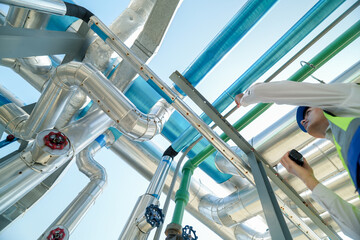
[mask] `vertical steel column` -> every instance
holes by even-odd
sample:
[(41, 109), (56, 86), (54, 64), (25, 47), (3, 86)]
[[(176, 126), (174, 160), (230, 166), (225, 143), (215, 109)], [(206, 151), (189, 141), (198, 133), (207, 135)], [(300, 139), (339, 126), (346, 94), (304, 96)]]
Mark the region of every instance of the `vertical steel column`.
[(263, 209), (267, 223), (269, 227), (272, 239), (283, 239), (285, 240), (292, 239), (291, 235), (281, 211), (273, 190), (268, 179), (263, 165), (255, 156), (253, 152), (247, 154), (250, 165), (252, 173), (254, 176), (255, 184)]

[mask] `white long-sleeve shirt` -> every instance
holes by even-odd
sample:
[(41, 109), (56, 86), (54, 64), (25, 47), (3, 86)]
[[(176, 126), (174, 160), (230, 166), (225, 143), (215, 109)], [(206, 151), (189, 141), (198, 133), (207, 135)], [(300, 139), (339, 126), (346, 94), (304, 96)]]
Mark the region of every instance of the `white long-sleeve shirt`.
[(345, 201), (332, 191), (323, 185), (324, 184), (319, 183), (312, 191), (312, 198), (317, 202), (325, 209), (326, 209), (334, 220), (339, 226), (344, 234), (356, 240), (360, 239), (360, 210), (353, 205)]
[(275, 82), (255, 84), (245, 91), (244, 95), (240, 102), (241, 106), (247, 106), (254, 103), (269, 103), (284, 104), (300, 106), (306, 106), (319, 107), (332, 113), (337, 116), (350, 117), (360, 117), (360, 85), (353, 83), (343, 83), (325, 84), (284, 81)]
[[(332, 113), (337, 116), (348, 117), (360, 117), (360, 85), (351, 83), (318, 84), (306, 83), (302, 83), (287, 81), (257, 84), (251, 87), (245, 92), (243, 97), (240, 102), (243, 107), (255, 103), (272, 103), (304, 106), (319, 107)], [(332, 191), (320, 183), (313, 189), (312, 194), (313, 199), (319, 203), (323, 208), (327, 210), (344, 234), (356, 240), (360, 239), (360, 209), (359, 209), (345, 201)]]

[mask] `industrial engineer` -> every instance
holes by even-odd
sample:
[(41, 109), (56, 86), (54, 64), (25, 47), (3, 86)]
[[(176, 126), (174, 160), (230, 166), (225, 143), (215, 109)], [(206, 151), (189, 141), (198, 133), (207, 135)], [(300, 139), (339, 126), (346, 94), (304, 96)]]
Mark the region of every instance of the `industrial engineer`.
[[(236, 96), (235, 101), (238, 106), (247, 106), (254, 103), (272, 103), (294, 105), (300, 106), (297, 110), (297, 121), (301, 130), (317, 138), (326, 138), (333, 142), (337, 149), (339, 156), (343, 163), (344, 167), (348, 171), (356, 189), (359, 194), (360, 183), (360, 85), (352, 83), (316, 84), (300, 82), (284, 81), (267, 83), (256, 84)], [(327, 210), (334, 220), (339, 226), (344, 234), (354, 239), (360, 239), (360, 210), (344, 200), (327, 188), (316, 179), (311, 168), (304, 158), (304, 166), (300, 166), (288, 158), (288, 151), (282, 158), (280, 162), (289, 172), (299, 177), (312, 192), (313, 199), (319, 203), (323, 208)]]

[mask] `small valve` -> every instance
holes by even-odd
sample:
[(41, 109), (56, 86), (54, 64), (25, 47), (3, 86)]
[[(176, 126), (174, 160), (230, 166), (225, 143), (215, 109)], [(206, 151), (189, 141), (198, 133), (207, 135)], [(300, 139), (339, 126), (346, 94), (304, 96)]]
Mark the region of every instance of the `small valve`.
[(63, 229), (59, 227), (55, 229), (51, 231), (50, 232), (50, 233), (47, 238), (47, 240), (64, 240), (66, 236), (66, 234), (64, 230), (65, 229)]
[(153, 227), (159, 227), (164, 221), (164, 216), (161, 209), (157, 206), (159, 205), (150, 204), (146, 209), (145, 213), (146, 221)]
[(198, 238), (198, 236), (196, 236), (196, 231), (192, 229), (194, 228), (192, 226), (186, 225), (182, 230), (182, 236), (184, 240), (197, 240)]
[(43, 138), (46, 146), (50, 147), (52, 149), (57, 149), (62, 150), (68, 143), (67, 138), (63, 133), (59, 132), (55, 133), (56, 132), (51, 132)]
[(9, 134), (6, 138), (7, 141), (11, 141), (15, 140), (15, 136), (11, 134)]

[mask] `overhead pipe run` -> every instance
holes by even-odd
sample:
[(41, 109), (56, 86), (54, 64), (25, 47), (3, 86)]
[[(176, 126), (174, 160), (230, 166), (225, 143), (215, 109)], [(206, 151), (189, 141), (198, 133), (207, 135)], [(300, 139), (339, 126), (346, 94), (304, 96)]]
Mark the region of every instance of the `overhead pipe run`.
[[(300, 82), (304, 80), (312, 74), (334, 56), (347, 46), (353, 41), (360, 35), (360, 21), (358, 21), (346, 31), (330, 44), (309, 61), (314, 67), (313, 68), (307, 65), (305, 65), (302, 67), (287, 80), (291, 81), (296, 81)], [(233, 124), (234, 128), (240, 131), (243, 129), (265, 111), (273, 104), (270, 103), (259, 103), (235, 123)], [(199, 154), (192, 159), (195, 162), (202, 162), (209, 156), (215, 152), (214, 146), (209, 145), (202, 150)], [(227, 142), (230, 138), (225, 134), (221, 134), (221, 138)]]
[(18, 28), (39, 29), (43, 29), (47, 24), (51, 15), (33, 10), (30, 10), (25, 8), (13, 7), (13, 6), (9, 8), (6, 18), (5, 26), (9, 26)]
[[(195, 87), (216, 65), (227, 54), (232, 50), (235, 46), (250, 30), (275, 4), (278, 0), (254, 0), (250, 1), (247, 1), (244, 5), (232, 18), (202, 52), (185, 71), (182, 75)], [(175, 85), (176, 90), (183, 95), (185, 94), (179, 87)]]
[[(222, 94), (215, 101), (212, 105), (221, 113), (232, 103), (234, 102), (234, 98), (236, 94), (243, 91), (248, 87), (270, 68), (303, 39), (328, 16), (339, 6), (345, 1), (343, 0), (337, 0), (333, 1), (325, 0), (321, 0), (311, 9), (282, 37), (260, 58)], [(179, 151), (193, 140), (198, 134), (195, 128), (190, 127), (185, 131), (172, 143), (172, 147), (176, 150)], [(209, 124), (212, 120), (204, 114), (201, 116), (204, 121)]]
[[(108, 116), (113, 119), (123, 133), (133, 139), (141, 141), (150, 139), (162, 131), (162, 121), (155, 116), (147, 115), (142, 113), (115, 87), (111, 83), (108, 79), (98, 71), (89, 65), (85, 64), (72, 62), (58, 67), (53, 77), (41, 96), (34, 109), (30, 117), (26, 120), (22, 119), (18, 120), (18, 117), (8, 117), (3, 123), (14, 135), (23, 139), (30, 139), (41, 129), (53, 127), (72, 93), (79, 87), (93, 99)], [(8, 125), (16, 120), (16, 124)]]
[[(14, 59), (6, 58), (0, 59), (0, 64), (4, 66), (8, 67), (18, 74), (37, 90), (41, 93), (46, 83), (50, 78), (55, 70), (55, 68), (52, 61), (49, 56), (33, 56), (35, 57), (30, 57)], [(24, 28), (41, 29), (47, 25), (49, 15), (35, 11), (23, 8), (11, 7), (6, 17), (6, 24), (16, 28)], [(69, 102), (66, 106), (59, 119), (56, 120), (56, 127), (59, 129), (66, 125), (70, 120), (76, 111), (85, 103), (86, 95), (81, 91), (77, 91), (71, 98)]]
[[(133, 44), (133, 39), (137, 39), (139, 34), (146, 30), (144, 23), (148, 22), (149, 15), (154, 9), (158, 5), (158, 1), (131, 0), (129, 5), (109, 27), (117, 34), (117, 36), (129, 45)], [(116, 63), (120, 61), (119, 57), (114, 60), (113, 55), (114, 51), (105, 44), (103, 42), (98, 36), (90, 45), (87, 50), (83, 60), (84, 63), (90, 63), (102, 72), (109, 78), (114, 70)], [(64, 111), (61, 118), (57, 122), (56, 127), (60, 128), (66, 125), (80, 108), (85, 100), (85, 97), (81, 90), (78, 90), (76, 94), (71, 99), (69, 104)], [(66, 15), (74, 15), (80, 17), (75, 11), (77, 6), (68, 4), (69, 9)], [(126, 78), (128, 69), (124, 69), (120, 72), (124, 78)], [(158, 114), (152, 112), (149, 114)], [(83, 8), (82, 11), (86, 11)], [(69, 10), (73, 9), (73, 11)]]
[[(310, 76), (313, 72), (324, 64), (335, 55), (357, 38), (360, 34), (360, 20), (351, 27), (340, 36), (311, 60), (310, 63), (316, 67), (312, 68), (306, 65), (289, 78), (289, 80), (294, 81), (303, 81), (306, 77)], [(184, 176), (180, 187), (177, 193), (179, 195), (173, 217), (172, 223), (181, 224), (183, 211), (186, 204), (188, 200), (186, 196), (188, 194), (186, 189), (191, 178), (192, 174), (194, 170), (204, 159), (215, 151), (213, 147), (210, 147), (210, 149), (205, 149), (202, 151), (205, 155), (199, 155), (195, 158), (191, 159), (184, 165), (183, 172)], [(244, 117), (237, 122), (234, 126), (238, 131), (244, 127), (250, 122), (242, 119), (247, 119), (248, 114), (250, 116), (248, 112)], [(262, 111), (266, 110), (271, 104), (259, 104), (253, 109), (257, 115)], [(234, 164), (235, 167), (242, 172), (243, 175), (252, 182), (251, 178), (247, 177), (248, 172), (244, 166), (239, 167)], [(224, 140), (228, 140), (230, 138), (223, 133), (220, 137)], [(242, 125), (238, 125), (241, 121), (245, 121)], [(220, 150), (220, 152), (224, 153), (224, 150)], [(236, 163), (241, 165), (241, 161)], [(232, 159), (227, 157), (225, 158)], [(259, 110), (257, 109), (259, 106)]]
[(32, 9), (37, 11), (46, 13), (50, 14), (63, 15), (66, 13), (66, 7), (63, 1), (41, 0), (34, 1), (32, 0), (0, 0), (0, 3), (18, 7)]
[[(147, 61), (152, 55), (160, 44), (166, 30), (179, 3), (179, 0), (169, 1), (156, 1), (132, 0), (127, 8), (110, 26), (117, 36), (129, 45), (133, 44), (131, 39), (136, 39), (135, 43), (132, 48), (137, 49), (141, 57), (146, 52), (145, 57)], [(84, 61), (86, 63), (90, 62), (99, 69), (103, 70), (111, 65), (108, 76), (114, 84), (119, 90), (124, 92), (124, 90), (135, 75), (131, 76), (134, 71), (129, 67), (121, 68), (118, 66), (127, 65), (123, 60), (116, 68), (116, 77), (113, 73), (114, 63), (108, 62), (114, 51), (99, 38), (90, 45), (85, 56)], [(157, 115), (163, 124), (168, 120), (173, 110), (166, 102), (160, 101), (148, 112), (149, 116)], [(67, 14), (71, 16), (83, 17), (70, 9), (76, 9), (77, 5), (68, 4), (69, 10)], [(66, 108), (65, 113), (70, 112), (66, 115), (72, 116), (79, 107), (75, 104), (70, 104), (76, 106), (67, 111)], [(55, 126), (60, 127), (64, 126), (62, 119), (59, 119), (59, 123)], [(118, 81), (117, 77), (121, 77), (121, 82)], [(159, 12), (161, 12), (161, 17), (159, 20)], [(153, 29), (155, 23), (156, 25), (156, 30)], [(70, 101), (77, 103), (81, 101)], [(89, 12), (88, 15), (93, 14)]]
[[(194, 126), (200, 131), (207, 140), (213, 143), (216, 148), (224, 153), (228, 159), (234, 163), (245, 176), (252, 181), (252, 177), (246, 169), (244, 169), (241, 163), (242, 161), (214, 132), (189, 108), (184, 104), (182, 100), (178, 99), (168, 86), (162, 82), (160, 78), (149, 68), (140, 61), (136, 56), (132, 54), (129, 48), (123, 43), (97, 18), (95, 16), (91, 17), (90, 26), (93, 30), (103, 37), (103, 40), (107, 42), (118, 54), (130, 62), (135, 69), (138, 69), (139, 73), (142, 77), (148, 78), (150, 85), (160, 93), (167, 101), (172, 103), (177, 110)], [(293, 214), (291, 214), (293, 222), (302, 226), (303, 231), (306, 231), (308, 235), (315, 235), (302, 221)], [(182, 211), (178, 209), (177, 210), (180, 214), (180, 220), (173, 223), (181, 223), (183, 210), (188, 200), (188, 195), (184, 195), (182, 198), (184, 203), (181, 207)], [(290, 213), (292, 211), (284, 205), (284, 211)], [(189, 179), (189, 176), (184, 175), (184, 179)]]
[[(71, 145), (75, 154), (77, 152), (88, 144), (94, 134), (94, 133), (84, 128), (86, 126), (92, 129), (98, 129), (98, 131), (103, 131), (104, 127), (114, 124), (114, 120), (110, 118), (101, 111), (97, 110), (94, 112), (90, 112), (88, 116), (86, 116), (75, 124), (62, 130), (66, 136), (70, 135), (71, 141), (76, 141), (73, 145)], [(201, 120), (199, 120), (193, 112), (189, 112), (187, 106), (181, 102), (180, 97), (171, 88), (170, 90), (159, 81), (157, 81), (161, 79), (153, 79), (150, 77), (154, 77), (150, 69), (147, 69), (147, 65), (141, 64), (143, 65), (131, 64), (136, 65), (138, 70), (144, 70), (141, 75), (149, 78), (147, 79), (154, 88), (158, 90), (166, 100), (167, 101), (165, 106), (157, 106), (156, 115), (169, 115), (172, 113), (168, 111), (168, 106), (171, 105), (177, 106), (180, 110), (184, 116), (189, 114), (188, 119), (192, 120), (193, 127), (198, 127), (202, 133), (207, 134), (208, 141), (212, 136), (213, 138), (212, 132), (207, 132), (206, 130), (202, 130), (203, 127), (206, 127)], [(9, 125), (11, 129), (15, 128), (16, 130), (22, 123), (20, 122), (26, 122), (31, 117), (21, 112), (17, 113), (18, 109), (12, 105), (8, 105), (12, 102), (7, 102), (2, 106), (12, 106), (10, 110), (5, 108), (1, 108), (3, 112), (7, 111), (5, 115), (6, 119), (1, 120), (3, 124)], [(70, 96), (73, 91), (72, 87), (77, 88), (79, 86), (69, 84), (67, 83), (74, 81), (73, 79), (68, 82), (64, 81), (56, 81), (56, 84), (61, 85), (64, 87), (61, 91), (60, 95), (67, 99), (69, 94)], [(33, 148), (36, 149), (32, 151), (32, 155), (39, 156), (37, 164), (41, 164), (43, 165), (51, 162), (47, 157), (47, 156), (42, 153), (40, 148)], [(171, 160), (167, 158), (164, 158), (164, 162), (158, 169), (160, 172), (154, 176), (158, 183), (162, 181), (163, 177), (167, 175), (166, 171), (165, 162)], [(162, 188), (160, 184), (150, 184), (147, 194), (152, 196), (156, 198), (155, 193), (159, 192), (161, 188)], [(44, 123), (35, 123), (36, 128), (33, 132), (33, 136), (39, 131), (41, 131), (44, 127), (53, 125), (53, 121), (49, 121)], [(141, 231), (148, 231), (149, 227), (147, 223), (142, 220), (137, 222), (138, 226), (140, 227)], [(92, 96), (95, 98), (100, 96), (100, 93), (104, 93), (113, 87), (108, 88), (104, 86), (105, 90), (99, 89), (101, 90), (96, 89), (94, 94)], [(224, 146), (220, 139), (210, 139), (215, 141), (218, 149), (229, 151), (228, 150), (225, 145), (225, 149), (220, 149)], [(84, 133), (78, 130), (77, 136), (70, 130), (76, 130), (72, 127), (83, 127)], [(88, 90), (95, 86), (95, 83), (91, 83), (84, 89)], [(80, 138), (83, 138), (86, 134), (90, 135), (90, 139), (88, 140), (83, 139), (77, 142)], [(55, 119), (58, 112), (54, 114), (50, 112), (51, 119)], [(142, 134), (138, 134), (139, 130), (134, 130), (136, 138)], [(231, 151), (227, 155), (228, 158), (233, 156)], [(106, 38), (106, 42), (108, 40), (105, 33), (102, 37)], [(12, 112), (10, 118), (6, 117), (9, 115), (8, 112)], [(161, 119), (160, 122), (164, 120), (159, 117), (154, 119), (156, 120)], [(85, 79), (84, 81), (85, 83), (92, 80)], [(239, 169), (245, 176), (243, 169)], [(57, 105), (53, 105), (55, 109), (58, 108)], [(165, 89), (166, 94), (161, 93)], [(238, 163), (239, 168), (241, 168), (239, 161)], [(129, 52), (130, 56), (134, 53)], [(99, 85), (101, 85), (100, 80), (98, 81)], [(21, 121), (17, 120), (20, 116)], [(93, 70), (91, 65), (89, 69)], [(101, 33), (101, 31), (97, 31), (97, 33)], [(107, 108), (102, 106), (104, 110)], [(93, 24), (90, 21), (89, 25)], [(94, 126), (98, 124), (101, 126)], [(146, 116), (152, 115), (151, 113)], [(134, 133), (130, 130), (131, 134)], [(96, 119), (97, 116), (100, 119)], [(140, 69), (142, 67), (145, 69)], [(96, 26), (93, 27), (96, 29)], [(144, 138), (147, 140), (147, 137)], [(135, 62), (137, 61), (135, 58)], [(88, 120), (87, 122), (84, 120)], [(84, 124), (86, 123), (90, 125)], [(240, 159), (236, 159), (237, 161)]]

